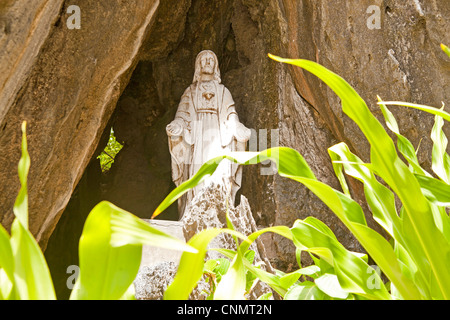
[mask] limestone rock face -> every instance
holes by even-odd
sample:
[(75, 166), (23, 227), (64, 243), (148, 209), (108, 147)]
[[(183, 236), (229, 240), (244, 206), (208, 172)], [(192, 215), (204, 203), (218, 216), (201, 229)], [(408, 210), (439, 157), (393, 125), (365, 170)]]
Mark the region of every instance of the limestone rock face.
[(30, 210), (30, 229), (44, 248), (74, 189), (94, 152), (119, 97), (126, 85), (137, 62), (137, 55), (155, 14), (159, 1), (112, 1), (102, 2), (87, 0), (77, 1), (81, 14), (81, 29), (68, 29), (66, 22), (70, 15), (66, 13), (70, 2), (60, 0), (44, 1), (38, 0), (31, 3), (19, 1), (9, 1), (0, 8), (0, 54), (1, 58), (0, 75), (0, 222), (9, 227), (13, 219), (12, 207), (18, 190), (17, 165), (20, 154), (20, 125), (25, 119), (28, 123), (28, 144), (32, 164), (28, 181)]
[(175, 276), (177, 270), (177, 266), (174, 262), (168, 261), (170, 262), (163, 262), (159, 264), (151, 266), (147, 266), (140, 268), (137, 277), (134, 282), (135, 292), (135, 298), (138, 300), (162, 300), (165, 291)]

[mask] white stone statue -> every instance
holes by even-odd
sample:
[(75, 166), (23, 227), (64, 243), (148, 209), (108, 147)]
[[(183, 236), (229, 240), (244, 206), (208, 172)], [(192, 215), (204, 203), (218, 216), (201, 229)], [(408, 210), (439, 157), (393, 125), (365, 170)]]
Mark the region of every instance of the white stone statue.
[[(166, 128), (169, 139), (169, 145), (172, 161), (172, 178), (177, 186), (192, 177), (205, 162), (219, 155), (232, 151), (245, 151), (246, 145), (252, 132), (240, 122), (236, 112), (233, 99), (229, 91), (221, 82), (218, 60), (214, 52), (205, 49), (197, 55), (193, 82), (185, 91), (181, 98), (175, 118)], [(241, 184), (242, 170), (240, 166), (225, 159), (219, 165), (215, 173), (201, 184), (187, 193), (178, 203), (179, 214), (181, 219), (186, 207), (205, 185), (212, 182), (218, 184), (223, 183), (229, 192), (234, 203), (235, 196)]]

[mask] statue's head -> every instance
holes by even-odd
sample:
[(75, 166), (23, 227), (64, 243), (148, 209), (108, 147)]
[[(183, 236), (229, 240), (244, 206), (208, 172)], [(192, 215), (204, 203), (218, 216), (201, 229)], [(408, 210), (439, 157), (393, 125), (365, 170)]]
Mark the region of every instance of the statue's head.
[(217, 57), (213, 51), (209, 50), (202, 50), (197, 56), (195, 64), (195, 71), (193, 81), (194, 83), (200, 80), (202, 74), (206, 74), (213, 75), (214, 79), (220, 83), (221, 81), (220, 74), (219, 65)]

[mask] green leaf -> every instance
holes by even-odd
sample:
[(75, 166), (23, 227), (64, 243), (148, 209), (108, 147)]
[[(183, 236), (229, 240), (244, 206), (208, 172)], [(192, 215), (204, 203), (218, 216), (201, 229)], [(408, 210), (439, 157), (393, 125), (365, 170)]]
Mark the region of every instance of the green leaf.
[(122, 210), (107, 202), (101, 202), (93, 208), (86, 220), (79, 243), (79, 257), (80, 271), (76, 286), (72, 291), (70, 299), (85, 300), (115, 300), (119, 299), (124, 295), (135, 278), (137, 274), (140, 263), (142, 251), (142, 245), (123, 245), (114, 247), (110, 244), (112, 235), (111, 224), (112, 216), (116, 213), (120, 214)]
[(203, 272), (213, 273), (215, 268), (219, 263), (218, 259), (213, 259), (206, 261), (203, 267)]
[(43, 254), (38, 244), (30, 232), (21, 224), (20, 220), (15, 219), (11, 228), (11, 244), (15, 267), (14, 271), (15, 283), (18, 293), (18, 297), (22, 300), (55, 300), (56, 296), (48, 267)]
[(301, 274), (313, 277), (317, 276), (317, 275), (321, 270), (319, 266), (315, 265), (312, 265), (307, 267), (299, 269), (297, 272)]
[(447, 55), (448, 56), (450, 57), (450, 48), (445, 45), (441, 43), (441, 48)]
[(289, 289), (294, 283), (298, 281), (298, 280), (302, 274), (298, 270), (291, 273), (289, 273), (280, 277), (280, 283), (284, 288)]
[(362, 161), (349, 150), (348, 146), (344, 143), (340, 143), (328, 149), (332, 160), (334, 161), (338, 160), (342, 162), (339, 166), (345, 168), (345, 173), (355, 178), (364, 183), (364, 190), (367, 202), (370, 208), (374, 218), (389, 234), (394, 235), (394, 233), (398, 234), (397, 230), (393, 230), (400, 227), (400, 220), (396, 212), (394, 194), (387, 188), (380, 183), (370, 169), (366, 167)]
[(416, 178), (420, 185), (423, 193), (427, 198), (431, 202), (439, 206), (450, 206), (450, 185), (440, 180), (430, 177), (416, 174)]
[(253, 263), (255, 257), (255, 253), (256, 254), (254, 250), (247, 250), (244, 255), (245, 259), (246, 259), (250, 262), (248, 263)]
[(177, 238), (167, 234), (161, 231), (134, 215), (108, 202), (102, 202), (97, 206), (99, 210), (103, 208), (111, 211), (110, 221), (111, 233), (111, 238), (110, 243), (113, 247), (117, 247), (125, 245), (149, 245), (171, 250), (188, 251), (196, 254), (197, 250)]
[(203, 230), (199, 233), (196, 234), (186, 243), (197, 250), (197, 253), (187, 252), (183, 252), (182, 256), (181, 256), (178, 269), (173, 282), (169, 285), (164, 294), (164, 300), (186, 300), (202, 276), (205, 256), (208, 249), (208, 246), (211, 240), (221, 233), (225, 232), (245, 240), (246, 237), (235, 231), (227, 229), (222, 229), (212, 228)]
[(10, 242), (10, 236), (0, 223), (0, 300), (10, 299), (13, 294), (14, 296), (14, 259)]
[[(15, 202), (13, 211), (16, 217), (11, 227), (11, 238), (10, 236), (11, 251), (14, 258), (14, 282), (17, 292), (18, 298), (25, 300), (54, 300), (56, 297), (50, 273), (42, 251), (31, 233), (28, 229), (28, 207), (27, 178), (30, 165), (30, 158), (27, 150), (26, 127), (26, 122), (22, 122), (22, 140), (21, 149), (22, 153), (18, 168), (19, 178), (21, 186), (18, 196)], [(11, 265), (7, 267), (7, 272), (11, 273)]]
[[(312, 248), (307, 250), (313, 252), (323, 258), (334, 267), (337, 276), (341, 285), (346, 291), (362, 295), (368, 298), (377, 299), (391, 299), (384, 286), (377, 288), (371, 288), (367, 286), (367, 281), (370, 276), (366, 271), (370, 268), (367, 263), (347, 250), (334, 238), (325, 233), (306, 222), (298, 219), (291, 230), (294, 237), (294, 244), (298, 247)], [(317, 218), (315, 223), (321, 223)], [(316, 250), (320, 248), (325, 250)], [(382, 279), (378, 280), (382, 283)]]
[(442, 117), (445, 121), (450, 121), (450, 114), (446, 112), (441, 108), (437, 108), (425, 105), (411, 103), (398, 101), (386, 101), (382, 102), (378, 102), (378, 104), (404, 106), (420, 110), (432, 114)]
[(448, 141), (442, 129), (444, 122), (442, 117), (435, 115), (435, 123), (432, 129), (431, 138), (433, 142), (432, 157), (432, 169), (435, 174), (441, 179), (448, 184), (450, 183), (450, 158), (446, 151)]
[(300, 284), (294, 284), (289, 290), (284, 297), (285, 300), (327, 300), (327, 297), (324, 292), (321, 291), (314, 283), (309, 281), (305, 281)]
[(22, 135), (21, 150), (22, 154), (18, 166), (18, 170), (19, 178), (21, 186), (13, 208), (13, 211), (15, 215), (20, 221), (24, 228), (28, 229), (28, 202), (27, 183), (27, 179), (30, 166), (30, 159), (27, 148), (26, 127), (26, 122), (22, 122)]
[(246, 290), (246, 274), (243, 259), (247, 260), (243, 257), (241, 250), (238, 250), (235, 256), (227, 273), (222, 277), (221, 281), (218, 286), (214, 295), (214, 300), (243, 300)]
[[(285, 59), (270, 55), (273, 60), (296, 65), (314, 74), (322, 80), (340, 97), (344, 113), (352, 119), (359, 127), (368, 140), (371, 146), (371, 160), (373, 169), (392, 189), (398, 196), (405, 208), (405, 213), (403, 217), (403, 232), (407, 240), (407, 249), (415, 263), (419, 266), (418, 270), (424, 278), (429, 279), (430, 287), (437, 287), (437, 290), (433, 290), (434, 298), (450, 298), (450, 287), (446, 284), (450, 283), (450, 274), (446, 271), (450, 261), (450, 247), (445, 238), (435, 225), (430, 204), (424, 196), (416, 179), (404, 162), (398, 156), (393, 142), (382, 126), (371, 112), (363, 100), (345, 80), (315, 62), (300, 59), (296, 60)], [(433, 110), (444, 118), (449, 116), (445, 112)], [(372, 255), (373, 248), (368, 248), (363, 244), (368, 252)], [(435, 109), (428, 107), (424, 109)]]
[[(258, 279), (267, 284), (279, 294), (282, 296), (284, 296), (288, 288), (283, 287), (280, 282), (280, 276), (273, 274), (256, 267), (251, 264), (245, 259), (243, 259), (244, 264), (245, 268), (257, 277)], [(232, 250), (226, 249), (213, 249), (216, 251), (231, 259), (234, 259), (236, 252)]]
[(332, 274), (325, 274), (316, 279), (315, 278), (315, 283), (319, 289), (331, 297), (341, 299), (345, 299), (348, 297), (349, 293), (343, 289), (339, 283), (338, 277), (336, 275)]
[(99, 300), (103, 299), (114, 300), (129, 296), (127, 292), (136, 277), (140, 265), (143, 243), (168, 249), (185, 250), (193, 252), (197, 251), (179, 240), (152, 227), (134, 215), (104, 200), (94, 207), (90, 213), (85, 223), (79, 246), (80, 272), (76, 287), (72, 292), (71, 299), (92, 299)]
[(16, 300), (15, 296), (14, 283), (6, 274), (7, 273), (3, 270), (5, 269), (0, 268), (0, 300)]
[(0, 223), (0, 268), (3, 268), (7, 276), (11, 282), (14, 282), (14, 259), (10, 242), (10, 238), (7, 232)]
[(387, 125), (390, 130), (396, 134), (397, 138), (397, 145), (399, 152), (403, 155), (410, 165), (414, 173), (430, 176), (432, 176), (427, 172), (421, 167), (417, 158), (416, 152), (413, 145), (407, 138), (400, 134), (399, 130), (398, 125), (393, 115), (385, 105), (382, 101), (380, 97), (378, 97), (379, 104), (381, 109)]
[(267, 292), (269, 293), (264, 294), (257, 298), (259, 299), (256, 300), (273, 300), (271, 299), (273, 296), (272, 292)]
[(216, 274), (218, 281), (220, 281), (223, 275), (227, 273), (231, 264), (230, 260), (229, 260), (225, 258), (218, 258), (216, 267), (214, 269), (214, 273)]

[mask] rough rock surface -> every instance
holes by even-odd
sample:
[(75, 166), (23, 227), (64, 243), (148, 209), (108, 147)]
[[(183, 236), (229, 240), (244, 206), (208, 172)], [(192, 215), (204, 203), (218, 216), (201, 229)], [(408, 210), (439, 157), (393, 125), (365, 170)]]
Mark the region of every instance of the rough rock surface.
[(90, 0), (76, 1), (81, 11), (81, 29), (67, 29), (66, 22), (70, 14), (66, 13), (71, 1), (40, 1), (29, 3), (14, 1), (0, 11), (2, 23), (0, 45), (2, 61), (0, 84), (0, 193), (0, 222), (8, 228), (13, 220), (12, 206), (18, 190), (17, 165), (20, 154), (20, 125), (23, 120), (28, 120), (28, 144), (32, 164), (28, 181), (30, 210), (30, 229), (44, 248), (71, 195), (93, 154), (120, 95), (125, 87), (137, 62), (137, 54), (146, 36), (159, 1), (111, 1), (101, 2)]
[[(140, 268), (137, 276), (134, 282), (135, 294), (135, 298), (138, 300), (163, 300), (164, 292), (173, 280), (176, 274), (178, 266), (173, 262), (164, 262), (151, 266), (147, 266)], [(193, 290), (189, 298), (191, 300), (205, 300), (206, 296), (203, 291), (209, 290), (209, 284), (202, 278), (197, 284), (197, 285)]]
[(134, 282), (135, 290), (135, 295), (136, 299), (141, 300), (162, 300), (165, 291), (175, 276), (177, 269), (177, 265), (172, 262), (165, 262), (152, 266), (147, 266), (140, 268), (138, 275)]

